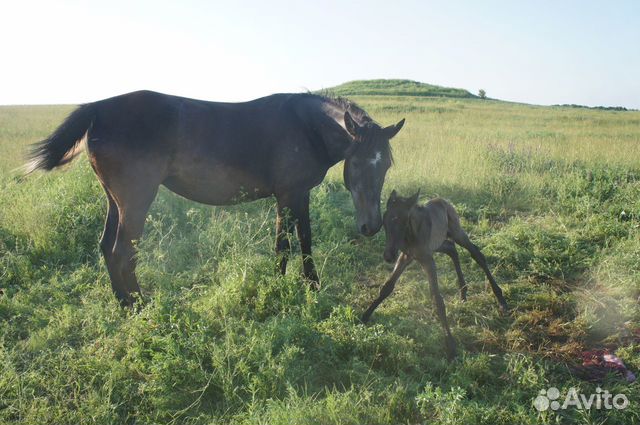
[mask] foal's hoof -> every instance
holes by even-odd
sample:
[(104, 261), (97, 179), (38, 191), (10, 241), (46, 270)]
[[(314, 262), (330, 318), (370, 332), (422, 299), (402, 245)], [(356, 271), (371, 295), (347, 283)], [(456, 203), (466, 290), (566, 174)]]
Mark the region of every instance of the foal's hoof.
[(506, 302), (500, 304), (499, 307), (500, 314), (503, 316), (508, 316), (509, 314), (509, 308)]

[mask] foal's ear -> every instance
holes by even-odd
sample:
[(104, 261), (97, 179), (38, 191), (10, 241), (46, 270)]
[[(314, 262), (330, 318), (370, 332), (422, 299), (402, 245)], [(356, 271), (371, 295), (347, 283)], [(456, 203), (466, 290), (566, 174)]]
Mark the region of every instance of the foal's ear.
[(389, 126), (383, 129), (384, 132), (388, 139), (392, 139), (402, 128), (405, 122), (404, 118), (396, 124), (394, 125)]
[(409, 203), (412, 207), (413, 206), (417, 204), (420, 193), (420, 189), (418, 189), (418, 190), (414, 195), (409, 198)]
[(389, 197), (389, 201), (393, 202), (396, 201), (397, 197), (397, 193), (395, 189), (393, 189)]
[(351, 136), (356, 137), (357, 135), (358, 130), (360, 126), (357, 124), (348, 111), (345, 111), (344, 118), (345, 127), (348, 132)]

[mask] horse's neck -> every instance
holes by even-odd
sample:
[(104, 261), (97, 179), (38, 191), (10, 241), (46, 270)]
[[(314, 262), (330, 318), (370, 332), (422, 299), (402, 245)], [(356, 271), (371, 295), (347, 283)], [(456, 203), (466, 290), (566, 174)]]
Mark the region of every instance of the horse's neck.
[(324, 146), (331, 161), (331, 166), (345, 159), (353, 142), (345, 127), (344, 118), (345, 110), (337, 105), (334, 105), (326, 110), (328, 121), (325, 130), (325, 137), (323, 137)]

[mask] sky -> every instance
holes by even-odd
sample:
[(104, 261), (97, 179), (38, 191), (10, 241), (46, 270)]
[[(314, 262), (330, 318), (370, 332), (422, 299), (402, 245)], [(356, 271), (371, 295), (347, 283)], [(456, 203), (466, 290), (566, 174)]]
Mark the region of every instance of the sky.
[(569, 103), (640, 108), (640, 1), (545, 1), (429, 1), (270, 0), (94, 1), (64, 0), (48, 1), (0, 1), (0, 104), (51, 104), (88, 102), (143, 88), (178, 95), (218, 101), (243, 101), (277, 92), (296, 92), (326, 88), (351, 80), (378, 78), (402, 78), (477, 92), (483, 88), (490, 98), (544, 105)]

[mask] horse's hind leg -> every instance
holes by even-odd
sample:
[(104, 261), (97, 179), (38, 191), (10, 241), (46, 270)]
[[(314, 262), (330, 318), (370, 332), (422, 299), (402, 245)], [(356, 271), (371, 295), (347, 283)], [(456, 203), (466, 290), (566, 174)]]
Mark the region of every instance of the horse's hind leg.
[[(87, 150), (91, 165), (107, 194), (108, 206), (107, 220), (100, 244), (109, 273), (114, 294), (123, 306), (132, 306), (140, 296), (140, 290), (135, 274), (136, 263), (134, 242), (141, 237), (147, 212), (162, 182), (167, 175), (169, 157), (161, 152), (149, 153), (133, 139), (114, 139), (110, 132), (100, 133), (99, 127), (94, 127), (92, 135), (87, 142)], [(124, 128), (121, 133), (127, 133)]]
[(451, 259), (454, 265), (457, 276), (457, 279), (460, 290), (461, 301), (467, 301), (467, 287), (464, 276), (461, 269), (458, 253), (454, 243), (447, 239), (443, 243), (436, 251), (448, 255)]
[(106, 186), (103, 185), (107, 196), (108, 207), (104, 230), (100, 242), (100, 246), (110, 278), (113, 290), (116, 296), (120, 300), (125, 300), (128, 296), (127, 290), (123, 283), (119, 270), (117, 270), (113, 262), (113, 249), (115, 245), (117, 234), (119, 218), (118, 208), (115, 201)]
[(508, 309), (508, 306), (501, 289), (496, 282), (488, 267), (485, 257), (477, 246), (471, 242), (466, 233), (461, 227), (457, 226), (449, 231), (450, 236), (456, 243), (468, 250), (472, 257), (483, 270), (489, 281), (493, 292), (499, 303), (502, 312), (506, 313)]
[(116, 288), (116, 282), (111, 282), (121, 303), (126, 306), (132, 306), (141, 294), (135, 273), (136, 263), (136, 250), (134, 244), (142, 235), (147, 212), (158, 190), (158, 186), (154, 187), (139, 188), (128, 192), (126, 196), (117, 197), (119, 220), (115, 244), (112, 253), (112, 262), (115, 276), (121, 277), (117, 285), (125, 289), (126, 295), (120, 296)]

